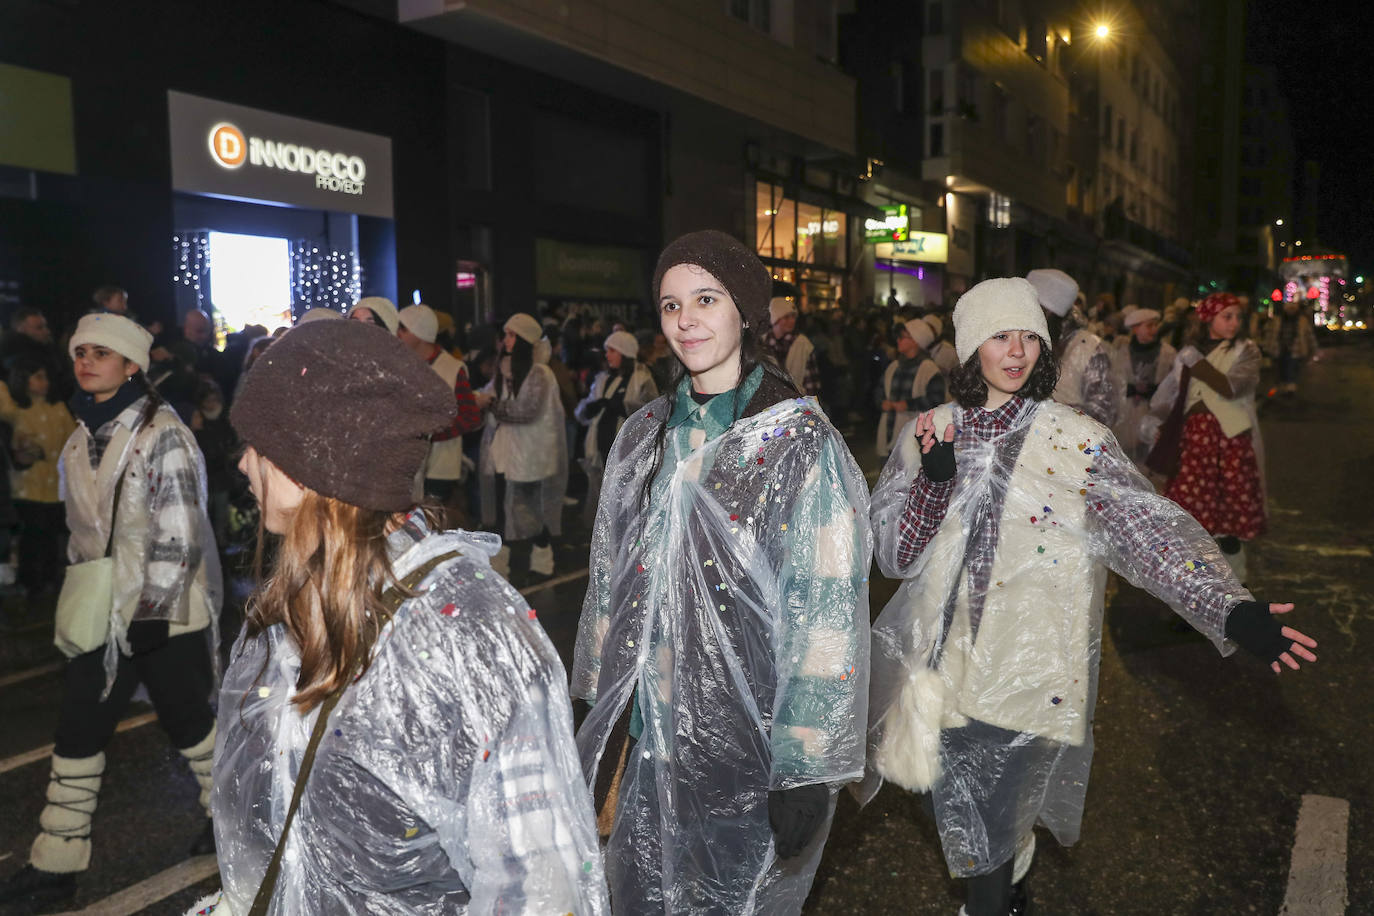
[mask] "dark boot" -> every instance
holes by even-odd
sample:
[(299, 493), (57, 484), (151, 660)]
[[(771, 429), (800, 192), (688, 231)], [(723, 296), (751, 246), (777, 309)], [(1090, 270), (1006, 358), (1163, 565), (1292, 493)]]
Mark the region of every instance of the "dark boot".
[(22, 912), (37, 912), (47, 907), (68, 901), (75, 896), (77, 890), (76, 873), (58, 873), (41, 871), (30, 865), (26, 865), (0, 885), (0, 905), (24, 905)]
[(1009, 916), (1031, 916), (1033, 909), (1032, 899), (1029, 891), (1028, 878), (1024, 878), (1020, 881), (1012, 885), (1010, 904), (1008, 911)]
[(216, 840), (212, 820), (207, 818), (201, 832), (191, 846), (188, 853), (192, 857), (206, 855), (212, 855), (216, 853)]

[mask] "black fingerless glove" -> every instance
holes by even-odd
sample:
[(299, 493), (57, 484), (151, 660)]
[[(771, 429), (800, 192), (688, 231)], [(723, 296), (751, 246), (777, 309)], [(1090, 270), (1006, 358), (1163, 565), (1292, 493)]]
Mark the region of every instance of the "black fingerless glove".
[(792, 858), (801, 853), (809, 844), (825, 821), (829, 812), (830, 794), (828, 786), (824, 784), (811, 784), (790, 789), (769, 791), (769, 823), (774, 836), (776, 852), (780, 858)]
[(926, 477), (931, 481), (937, 483), (945, 482), (953, 479), (956, 471), (955, 453), (953, 442), (945, 442), (938, 439), (928, 452), (923, 452), (921, 456), (921, 464)]
[(169, 622), (165, 620), (147, 620), (133, 622), (128, 626), (127, 637), (132, 655), (139, 656), (155, 650), (166, 644), (169, 638)]
[(1293, 640), (1282, 635), (1282, 624), (1269, 610), (1268, 603), (1256, 601), (1242, 601), (1230, 610), (1225, 623), (1225, 637), (1266, 662), (1276, 661), (1284, 653), (1290, 651)]

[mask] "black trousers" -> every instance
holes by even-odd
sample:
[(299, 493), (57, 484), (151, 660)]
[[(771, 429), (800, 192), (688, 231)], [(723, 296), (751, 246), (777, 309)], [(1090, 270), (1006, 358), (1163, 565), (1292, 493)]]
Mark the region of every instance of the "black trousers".
[(65, 504), (15, 499), (14, 506), (18, 521), (18, 560), (17, 581), (33, 594), (46, 586), (58, 586), (61, 582), (64, 566), (61, 550), (62, 538), (66, 531)]
[(206, 633), (201, 631), (174, 636), (157, 649), (132, 658), (121, 654), (115, 682), (106, 701), (99, 700), (105, 685), (104, 648), (69, 659), (64, 670), (64, 689), (55, 740), (55, 753), (61, 757), (80, 758), (92, 756), (105, 748), (139, 683), (146, 686), (161, 725), (177, 749), (190, 748), (206, 738), (215, 721), (208, 699), (214, 680)]

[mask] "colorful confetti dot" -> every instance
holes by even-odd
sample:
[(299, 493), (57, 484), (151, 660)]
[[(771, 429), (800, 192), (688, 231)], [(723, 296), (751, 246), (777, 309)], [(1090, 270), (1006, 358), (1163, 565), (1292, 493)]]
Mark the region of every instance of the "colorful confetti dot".
[(258, 696), (261, 698), (265, 698), (269, 697), (271, 693), (271, 688), (263, 686), (258, 688)]
[(418, 833), (418, 827), (409, 827), (405, 832), (405, 838), (408, 839), (415, 837)]

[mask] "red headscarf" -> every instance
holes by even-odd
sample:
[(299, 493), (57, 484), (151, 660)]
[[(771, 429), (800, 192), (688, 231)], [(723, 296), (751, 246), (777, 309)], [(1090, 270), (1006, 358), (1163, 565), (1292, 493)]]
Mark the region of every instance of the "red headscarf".
[(1220, 292), (1210, 294), (1200, 301), (1196, 308), (1199, 319), (1204, 324), (1208, 324), (1219, 314), (1227, 308), (1233, 306), (1239, 307), (1241, 303), (1238, 297), (1230, 293)]

